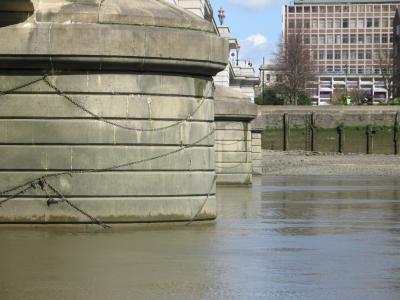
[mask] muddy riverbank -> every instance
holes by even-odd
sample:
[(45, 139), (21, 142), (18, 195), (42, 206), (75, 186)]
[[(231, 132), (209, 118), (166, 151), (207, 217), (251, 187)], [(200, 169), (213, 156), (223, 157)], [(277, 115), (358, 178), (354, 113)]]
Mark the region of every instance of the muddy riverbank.
[(357, 176), (400, 176), (400, 156), (376, 154), (369, 155), (361, 154), (346, 154), (314, 152), (296, 151), (287, 151), (289, 152), (277, 151), (263, 150), (263, 174), (270, 175), (333, 175), (338, 176), (342, 175)]

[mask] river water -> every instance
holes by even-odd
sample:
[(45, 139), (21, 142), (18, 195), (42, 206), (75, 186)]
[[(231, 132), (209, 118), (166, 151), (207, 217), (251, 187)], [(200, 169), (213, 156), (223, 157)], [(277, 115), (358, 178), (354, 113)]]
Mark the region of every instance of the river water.
[(215, 223), (184, 225), (159, 225), (119, 228), (104, 232), (94, 227), (56, 229), (0, 228), (0, 299), (256, 299), (400, 299), (400, 178), (342, 177), (259, 177), (252, 187), (218, 187), (219, 218)]

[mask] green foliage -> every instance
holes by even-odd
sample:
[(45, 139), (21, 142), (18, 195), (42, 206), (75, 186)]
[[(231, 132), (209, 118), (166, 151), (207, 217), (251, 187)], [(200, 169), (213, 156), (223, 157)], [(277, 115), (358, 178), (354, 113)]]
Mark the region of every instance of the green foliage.
[[(264, 96), (263, 98), (261, 94), (255, 98), (255, 103), (261, 105), (284, 105), (289, 102), (284, 100), (287, 100), (281, 91), (279, 86), (270, 86), (264, 88)], [(297, 103), (297, 105), (312, 105), (312, 98), (305, 92), (300, 92), (298, 96)]]
[(378, 105), (400, 105), (400, 98), (393, 98), (395, 99), (391, 99), (387, 101), (386, 100), (382, 100), (378, 102)]
[(297, 104), (300, 105), (312, 105), (312, 99), (309, 95), (304, 92), (301, 92), (297, 100)]
[(390, 105), (400, 105), (400, 98), (396, 98), (389, 100), (387, 104)]
[(282, 105), (285, 103), (284, 102), (283, 98), (279, 95), (274, 87), (264, 87), (264, 96), (263, 98), (262, 94), (258, 95), (255, 99), (255, 103), (259, 105)]

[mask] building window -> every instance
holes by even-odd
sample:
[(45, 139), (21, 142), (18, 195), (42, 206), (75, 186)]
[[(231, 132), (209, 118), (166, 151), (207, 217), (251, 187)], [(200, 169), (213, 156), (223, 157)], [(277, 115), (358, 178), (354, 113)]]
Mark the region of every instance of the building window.
[(380, 35), (379, 34), (375, 34), (374, 37), (374, 43), (376, 44), (380, 43)]
[(329, 29), (333, 28), (333, 19), (327, 19), (326, 23), (326, 27)]
[(363, 34), (359, 34), (358, 37), (358, 44), (364, 44), (364, 35)]
[(363, 66), (358, 66), (358, 74), (363, 74), (364, 69)]
[(376, 28), (380, 27), (380, 22), (379, 18), (375, 18), (374, 21), (374, 27)]
[(372, 22), (372, 18), (367, 18), (366, 25), (367, 28), (371, 28), (373, 23)]
[(326, 13), (326, 7), (324, 6), (320, 6), (319, 11), (321, 13)]
[(357, 20), (355, 19), (350, 19), (350, 28), (356, 28), (357, 24)]
[(320, 35), (319, 38), (319, 43), (320, 45), (324, 45), (325, 43), (325, 35)]
[(312, 12), (314, 13), (318, 13), (318, 6), (312, 6)]
[(388, 43), (388, 35), (386, 34), (382, 34), (382, 43)]
[(333, 13), (334, 11), (334, 7), (332, 6), (328, 6), (327, 9), (328, 14), (329, 13)]
[(269, 82), (271, 78), (270, 74), (266, 74), (266, 80)]
[(318, 43), (318, 39), (317, 35), (312, 35), (311, 38), (311, 44), (313, 45), (317, 45)]
[(343, 12), (349, 12), (349, 6), (343, 6)]
[(345, 33), (342, 37), (342, 43), (344, 44), (348, 44), (349, 42), (349, 36), (346, 34)]
[(371, 34), (367, 34), (365, 38), (365, 42), (368, 44), (371, 44), (372, 42), (372, 35)]
[(358, 19), (358, 25), (357, 23), (358, 28), (364, 28), (364, 19)]
[(294, 28), (295, 27), (295, 23), (294, 20), (290, 19), (292, 20), (288, 20), (288, 28)]
[(306, 19), (308, 20), (304, 20), (304, 28), (310, 28), (310, 20)]
[(342, 20), (342, 28), (348, 28), (348, 27), (349, 23), (348, 25), (349, 21), (346, 17), (345, 19)]
[(336, 13), (340, 13), (341, 11), (341, 6), (335, 6), (335, 11)]
[(341, 35), (340, 34), (336, 34), (335, 36), (335, 40), (334, 43), (336, 44), (340, 44), (341, 42)]
[(342, 53), (342, 58), (343, 60), (347, 60), (349, 58), (348, 51), (349, 50), (343, 50)]
[(328, 45), (332, 45), (333, 43), (333, 35), (327, 35), (326, 38), (326, 42)]
[(350, 50), (350, 59), (351, 59), (354, 60), (352, 59), (357, 59), (357, 51), (355, 50)]
[(312, 28), (313, 28), (317, 29), (318, 27), (318, 20), (316, 19), (312, 19)]
[(383, 13), (384, 12), (388, 12), (389, 10), (389, 5), (383, 5), (382, 8)]
[(375, 5), (374, 7), (374, 11), (376, 12), (380, 12), (381, 11), (381, 7), (379, 5)]
[(364, 59), (364, 51), (363, 50), (359, 50), (358, 53), (358, 59)]
[(372, 50), (366, 50), (365, 55), (365, 59), (372, 59)]
[(341, 58), (341, 54), (340, 50), (336, 50), (334, 54), (335, 61), (336, 60), (340, 60)]
[(356, 34), (351, 34), (350, 37), (350, 44), (356, 44)]
[(387, 21), (390, 21), (386, 18), (383, 18), (382, 21), (382, 27), (386, 27), (385, 28), (389, 27), (389, 22)]
[(293, 6), (289, 6), (288, 9), (289, 14), (290, 13), (294, 13), (295, 11), (295, 7)]
[(327, 60), (332, 60), (333, 58), (333, 50), (327, 50), (326, 56)]
[(335, 28), (341, 28), (341, 19), (336, 19), (335, 18), (334, 23)]
[(365, 12), (372, 12), (373, 10), (373, 6), (371, 5), (366, 5), (365, 8)]
[(304, 13), (310, 13), (310, 7), (309, 6), (305, 6), (304, 9)]
[(389, 43), (393, 43), (393, 34), (389, 34)]
[(301, 19), (297, 19), (296, 22), (296, 28), (302, 28), (303, 24), (303, 20)]
[(318, 57), (320, 61), (321, 60), (324, 60), (325, 58), (325, 51), (324, 50), (320, 50), (319, 53)]
[(358, 11), (361, 12), (365, 12), (365, 6), (363, 5), (358, 5)]
[(310, 36), (309, 35), (305, 35), (304, 38), (304, 44), (309, 45), (310, 43)]
[(326, 23), (324, 19), (322, 19), (321, 21), (320, 19), (320, 24), (319, 25), (321, 29), (325, 29), (326, 27)]

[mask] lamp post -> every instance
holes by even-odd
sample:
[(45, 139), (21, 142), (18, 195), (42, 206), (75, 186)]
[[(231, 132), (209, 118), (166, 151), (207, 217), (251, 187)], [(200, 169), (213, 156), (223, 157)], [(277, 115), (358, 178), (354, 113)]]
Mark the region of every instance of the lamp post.
[(218, 16), (220, 23), (221, 27), (222, 26), (225, 18), (225, 12), (223, 8), (221, 7), (218, 11)]
[(240, 45), (241, 44), (237, 43), (236, 48), (237, 55), (236, 56), (236, 64), (238, 67), (239, 61), (239, 57)]

